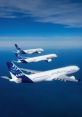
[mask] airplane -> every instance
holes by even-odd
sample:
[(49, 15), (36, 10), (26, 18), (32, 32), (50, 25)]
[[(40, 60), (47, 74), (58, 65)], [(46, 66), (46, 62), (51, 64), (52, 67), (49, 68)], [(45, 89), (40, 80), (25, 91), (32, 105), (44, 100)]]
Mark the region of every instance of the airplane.
[(11, 74), (11, 79), (9, 78), (4, 78), (12, 82), (19, 83), (35, 83), (43, 81), (48, 81), (59, 80), (70, 81), (75, 82), (79, 82), (80, 80), (75, 78), (75, 76), (69, 76), (69, 75), (78, 71), (79, 71), (80, 68), (77, 66), (69, 66), (56, 69), (45, 71), (40, 72), (28, 75), (29, 74), (26, 74), (19, 69), (21, 68), (19, 68), (12, 62), (7, 62), (7, 66), (9, 70), (10, 76)]
[(21, 47), (20, 49), (16, 43), (15, 46), (17, 50), (17, 52), (15, 53), (20, 54), (29, 54), (38, 53), (42, 53), (44, 50), (42, 48), (38, 48), (26, 50), (22, 50)]
[(19, 69), (21, 70), (25, 72), (27, 73), (25, 74), (32, 74), (42, 72), (42, 71), (33, 70), (29, 69), (21, 68)]
[(51, 54), (45, 55), (34, 57), (23, 58), (23, 57), (16, 53), (17, 54), (15, 54), (18, 60), (15, 62), (20, 63), (28, 63), (35, 62), (44, 61), (51, 62), (53, 58), (56, 58), (58, 56), (55, 54)]

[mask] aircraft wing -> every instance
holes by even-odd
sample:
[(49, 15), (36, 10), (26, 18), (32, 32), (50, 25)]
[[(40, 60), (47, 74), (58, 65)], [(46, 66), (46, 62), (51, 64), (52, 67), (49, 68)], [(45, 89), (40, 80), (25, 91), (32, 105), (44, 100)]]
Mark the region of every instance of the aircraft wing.
[(20, 69), (28, 74), (29, 72), (29, 74), (33, 74), (41, 72), (41, 71), (32, 70), (30, 69), (20, 68)]
[(53, 77), (46, 79), (48, 81), (57, 80), (61, 80), (66, 82), (67, 81), (79, 82), (77, 81), (80, 81), (76, 79), (75, 76), (71, 76), (63, 75), (57, 76), (56, 74), (55, 78)]
[(58, 78), (59, 80), (70, 81), (78, 82), (78, 80), (74, 77), (76, 76), (71, 76), (63, 75), (65, 76), (61, 76)]

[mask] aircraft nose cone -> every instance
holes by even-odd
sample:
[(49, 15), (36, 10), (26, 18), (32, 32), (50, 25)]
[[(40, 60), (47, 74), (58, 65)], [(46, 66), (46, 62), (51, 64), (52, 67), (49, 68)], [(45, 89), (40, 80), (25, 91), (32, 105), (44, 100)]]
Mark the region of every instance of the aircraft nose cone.
[(77, 66), (76, 69), (78, 71), (81, 69)]
[(58, 57), (57, 53), (56, 56), (57, 57)]
[(56, 54), (54, 54), (54, 57), (58, 57), (58, 55)]

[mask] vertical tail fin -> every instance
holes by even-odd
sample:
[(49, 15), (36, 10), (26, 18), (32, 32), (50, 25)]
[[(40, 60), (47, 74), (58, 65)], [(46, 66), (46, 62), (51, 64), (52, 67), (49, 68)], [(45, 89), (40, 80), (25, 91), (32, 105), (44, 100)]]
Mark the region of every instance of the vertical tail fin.
[(18, 54), (16, 52), (15, 54), (18, 60), (17, 62), (20, 63), (20, 62), (24, 63), (28, 63), (24, 60), (26, 59), (24, 58)]
[(22, 82), (27, 83), (33, 83), (33, 81), (24, 74), (13, 62), (7, 62), (7, 66), (11, 75), (16, 78), (18, 78), (22, 79)]
[(15, 54), (18, 60), (19, 59), (23, 59), (23, 57), (16, 53)]
[(17, 46), (19, 45), (15, 44), (16, 49), (20, 51), (22, 50)]

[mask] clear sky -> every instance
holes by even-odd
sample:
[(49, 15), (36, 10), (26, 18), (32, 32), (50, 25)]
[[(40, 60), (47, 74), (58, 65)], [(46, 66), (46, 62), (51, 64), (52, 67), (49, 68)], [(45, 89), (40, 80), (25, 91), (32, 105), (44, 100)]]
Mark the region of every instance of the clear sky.
[(23, 46), (29, 45), (29, 47), (40, 46), (46, 47), (50, 46), (55, 47), (61, 47), (66, 48), (66, 47), (70, 48), (74, 47), (82, 48), (82, 0), (0, 0), (0, 47), (5, 47), (13, 44), (16, 42)]

